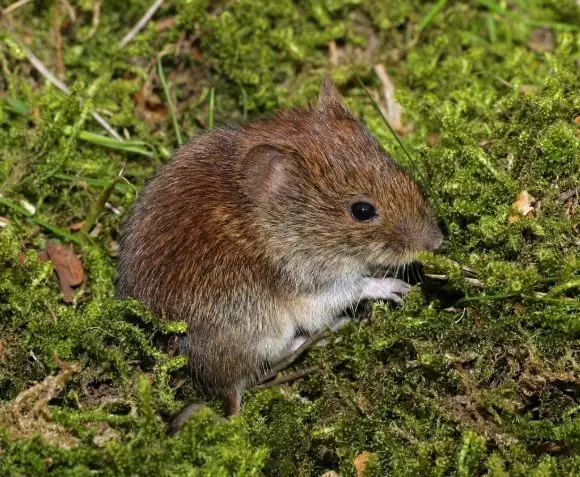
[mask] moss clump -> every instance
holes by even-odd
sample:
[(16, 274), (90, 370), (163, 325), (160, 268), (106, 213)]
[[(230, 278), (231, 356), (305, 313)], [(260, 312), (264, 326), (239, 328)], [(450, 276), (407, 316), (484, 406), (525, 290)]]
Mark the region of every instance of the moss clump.
[[(136, 0), (126, 3), (110, 2), (98, 13), (91, 2), (76, 3), (74, 19), (60, 3), (26, 4), (2, 19), (9, 27), (0, 31), (0, 145), (0, 475), (254, 475), (319, 475), (331, 469), (345, 475), (432, 475), (551, 476), (580, 474), (579, 358), (580, 318), (580, 255), (577, 187), (580, 182), (580, 91), (577, 86), (580, 11), (575, 1), (448, 2), (392, 1), (385, 8), (359, 0), (283, 2), (182, 0), (163, 4), (153, 20), (128, 46), (111, 48), (150, 5)], [(199, 399), (187, 376), (185, 359), (171, 351), (185, 324), (168, 324), (133, 301), (114, 301), (115, 253), (121, 223), (139, 188), (175, 146), (175, 134), (156, 70), (156, 56), (159, 52), (177, 107), (177, 123), (186, 137), (208, 126), (210, 113), (218, 122), (268, 112), (279, 106), (314, 98), (323, 72), (330, 70), (345, 96), (346, 103), (364, 119), (382, 144), (425, 184), (450, 241), (445, 251), (422, 257), (424, 272), (438, 276), (414, 291), (399, 310), (378, 304), (368, 310), (369, 323), (349, 325), (325, 347), (316, 348), (296, 366), (318, 366), (318, 373), (280, 388), (248, 391), (241, 418), (218, 423), (209, 411), (200, 412), (177, 437), (165, 437), (163, 424), (184, 402)], [(379, 62), (392, 76), (410, 133), (401, 138), (413, 159), (407, 156), (388, 131), (354, 76), (353, 65), (372, 95), (381, 87), (372, 70)], [(38, 258), (48, 239), (74, 242), (87, 276), (70, 304), (63, 302), (51, 263)], [(55, 26), (61, 25), (63, 75), (72, 90), (67, 98), (29, 68), (22, 42), (54, 71), (59, 70)], [(13, 411), (24, 395), (32, 396), (35, 382), (63, 381), (47, 404)], [(89, 237), (75, 231), (122, 169), (125, 180), (116, 183)], [(95, 110), (132, 143), (110, 143), (89, 134), (103, 132), (90, 116)], [(540, 47), (531, 38), (543, 21), (551, 33)], [(523, 191), (533, 198), (525, 215), (513, 208)], [(65, 361), (77, 371), (58, 379)], [(209, 107), (212, 87), (216, 103)]]

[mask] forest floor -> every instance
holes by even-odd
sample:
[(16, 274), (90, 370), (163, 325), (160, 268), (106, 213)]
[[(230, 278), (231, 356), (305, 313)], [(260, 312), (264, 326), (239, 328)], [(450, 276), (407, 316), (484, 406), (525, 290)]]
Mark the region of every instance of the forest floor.
[[(163, 3), (138, 34), (126, 36), (152, 4), (143, 0), (1, 1), (0, 27), (0, 476), (231, 475), (561, 476), (580, 476), (580, 34), (580, 8), (575, 0), (367, 1), (362, 0), (238, 1), (179, 0)], [(136, 302), (114, 300), (116, 252), (121, 225), (142, 184), (184, 139), (216, 124), (250, 118), (315, 98), (325, 72), (331, 74), (351, 110), (363, 119), (382, 145), (424, 185), (442, 223), (448, 243), (444, 250), (422, 256), (414, 274), (422, 277), (402, 307), (374, 303), (363, 310), (364, 322), (353, 322), (295, 363), (284, 376), (307, 369), (311, 372), (286, 384), (247, 391), (241, 416), (227, 422), (217, 421), (209, 409), (197, 413), (180, 434), (166, 438), (166, 422), (185, 403), (199, 398), (187, 375), (187, 359), (171, 353), (169, 344), (185, 332), (185, 323), (165, 323)], [(387, 114), (397, 136), (389, 130), (375, 106)], [(209, 406), (221, 413), (218, 403), (206, 399)]]

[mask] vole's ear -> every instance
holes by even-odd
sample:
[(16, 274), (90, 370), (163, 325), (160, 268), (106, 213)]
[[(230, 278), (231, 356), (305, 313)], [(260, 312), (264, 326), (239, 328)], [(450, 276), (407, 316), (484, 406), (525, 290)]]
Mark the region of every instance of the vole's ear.
[(340, 94), (329, 75), (325, 75), (323, 83), (320, 90), (318, 100), (317, 107), (322, 108), (326, 108), (330, 106), (336, 106), (342, 104), (342, 99)]
[(268, 144), (261, 144), (252, 147), (245, 155), (242, 160), (241, 167), (245, 192), (251, 197), (260, 197), (275, 191), (284, 183), (286, 173), (284, 169), (285, 156), (279, 148)]

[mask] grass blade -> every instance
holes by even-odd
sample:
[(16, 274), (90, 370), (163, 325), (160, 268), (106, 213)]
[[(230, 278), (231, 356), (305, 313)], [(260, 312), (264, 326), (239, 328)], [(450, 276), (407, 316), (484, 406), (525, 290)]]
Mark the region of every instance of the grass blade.
[[(413, 170), (419, 182), (424, 188), (432, 202), (436, 210), (438, 217), (442, 219), (447, 229), (450, 230), (449, 224), (444, 214), (444, 211), (437, 197), (431, 194), (429, 184), (418, 167), (402, 141), (393, 129), (384, 115), (381, 109), (366, 87), (357, 71), (353, 67), (353, 72), (360, 85), (371, 102), (374, 108), (378, 113), (389, 130), (404, 153), (408, 160), (408, 164)], [(454, 240), (452, 235), (448, 238), (453, 245)]]
[(215, 88), (212, 87), (210, 93), (209, 105), (208, 120), (208, 127), (209, 129), (213, 129), (214, 125), (214, 120), (215, 98)]
[(477, 0), (477, 3), (487, 8), (491, 11), (501, 16), (510, 18), (519, 22), (525, 23), (531, 26), (542, 26), (567, 31), (580, 31), (580, 26), (578, 25), (532, 19), (508, 10), (491, 0)]
[[(154, 157), (153, 147), (147, 143), (142, 141), (130, 141), (126, 140), (120, 141), (110, 137), (86, 131), (80, 131), (78, 135), (78, 139), (88, 142), (92, 144), (126, 152), (130, 152), (148, 157)], [(68, 126), (64, 128), (64, 134), (70, 135), (72, 132), (72, 128)]]
[(425, 29), (438, 13), (443, 9), (446, 4), (448, 0), (439, 0), (427, 14), (420, 23), (418, 27), (418, 31), (421, 32)]
[(83, 241), (78, 237), (69, 233), (66, 231), (30, 214), (27, 210), (7, 199), (0, 196), (0, 203), (18, 214), (23, 215), (32, 222), (46, 229), (65, 241), (73, 242), (79, 245), (83, 245)]
[(175, 131), (178, 144), (180, 147), (183, 143), (183, 140), (181, 134), (176, 116), (175, 108), (172, 100), (170, 94), (168, 86), (161, 61), (161, 57), (158, 57), (157, 61), (158, 71), (159, 77), (161, 82), (167, 102), (173, 125)]
[[(57, 173), (52, 177), (69, 182), (77, 182), (86, 183), (87, 185), (99, 187), (105, 187), (109, 184), (105, 180), (89, 178), (81, 176), (72, 176), (70, 175)], [(115, 191), (119, 193), (124, 194), (129, 190), (129, 185), (121, 182), (116, 182), (115, 187)]]
[(353, 70), (356, 77), (360, 85), (363, 89), (366, 95), (371, 102), (374, 108), (378, 113), (389, 130), (393, 136), (395, 140), (404, 153), (407, 158), (407, 162), (410, 167), (414, 169), (414, 171), (419, 179), (427, 186), (426, 182), (422, 176), (421, 172), (416, 166), (415, 162), (405, 146), (397, 134), (393, 129), (384, 115), (381, 109), (364, 84), (357, 71)]

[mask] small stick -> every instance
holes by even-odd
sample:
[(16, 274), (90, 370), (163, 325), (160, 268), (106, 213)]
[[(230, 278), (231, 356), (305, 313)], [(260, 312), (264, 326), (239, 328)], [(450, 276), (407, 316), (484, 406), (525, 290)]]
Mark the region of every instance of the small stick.
[[(46, 67), (28, 48), (21, 44), (19, 46), (29, 61), (48, 81), (67, 95), (71, 94), (70, 90), (65, 83), (54, 76)], [(123, 141), (120, 135), (96, 112), (92, 112), (91, 115), (111, 136), (120, 141)]]
[(95, 34), (97, 30), (100, 23), (101, 0), (97, 0), (94, 4), (93, 16), (91, 28), (85, 39), (85, 40), (88, 39), (92, 38)]
[(68, 15), (70, 19), (72, 22), (76, 22), (76, 16), (75, 11), (71, 4), (67, 1), (69, 0), (60, 0), (60, 2), (64, 5), (67, 10)]
[(4, 9), (0, 10), (3, 15), (8, 15), (14, 11), (15, 10), (31, 2), (33, 0), (19, 0)]
[(312, 367), (301, 370), (296, 371), (261, 384), (255, 386), (255, 389), (265, 389), (283, 384), (294, 381), (308, 375), (317, 374), (321, 371), (319, 366), (312, 366)]
[(163, 2), (163, 0), (156, 0), (147, 11), (139, 21), (135, 25), (122, 39), (119, 43), (119, 47), (122, 48), (128, 44), (145, 26), (150, 20)]
[(261, 384), (274, 378), (278, 372), (286, 368), (305, 352), (311, 348), (318, 342), (327, 337), (330, 331), (327, 327), (313, 334), (296, 350), (285, 358), (274, 365), (266, 376), (264, 376), (260, 382)]
[[(473, 286), (478, 287), (483, 287), (484, 285), (482, 281), (476, 278), (464, 277), (465, 280)], [(444, 281), (448, 280), (448, 276), (444, 274), (425, 274), (425, 277), (430, 278), (434, 280), (439, 280)]]

